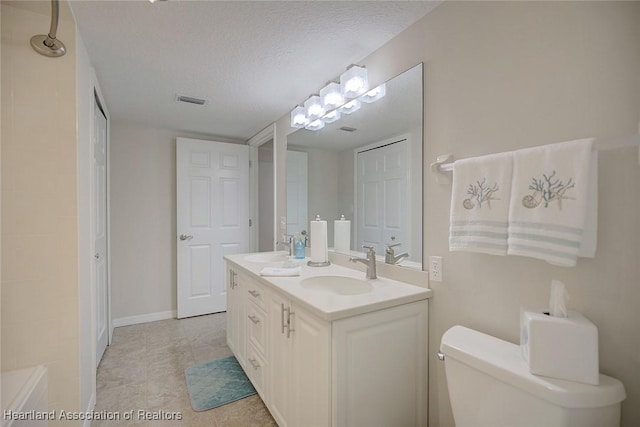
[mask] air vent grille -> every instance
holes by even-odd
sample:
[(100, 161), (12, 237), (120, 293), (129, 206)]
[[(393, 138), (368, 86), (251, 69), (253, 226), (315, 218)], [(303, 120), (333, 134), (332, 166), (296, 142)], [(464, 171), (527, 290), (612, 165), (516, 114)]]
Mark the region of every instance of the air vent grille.
[(179, 96), (181, 95), (177, 96), (177, 101), (182, 102), (199, 105), (204, 105), (206, 102), (206, 100), (187, 96)]

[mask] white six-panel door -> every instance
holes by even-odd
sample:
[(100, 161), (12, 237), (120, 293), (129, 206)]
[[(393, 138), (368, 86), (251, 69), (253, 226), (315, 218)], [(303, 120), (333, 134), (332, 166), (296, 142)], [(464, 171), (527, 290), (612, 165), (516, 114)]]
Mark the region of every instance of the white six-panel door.
[(403, 139), (397, 142), (390, 143), (378, 148), (370, 149), (356, 153), (356, 189), (357, 204), (356, 208), (357, 222), (356, 236), (357, 246), (356, 250), (361, 250), (362, 245), (373, 246), (378, 254), (384, 253), (386, 243), (391, 243), (391, 238), (395, 237), (395, 243), (402, 243), (401, 251), (410, 247), (410, 236), (408, 232), (409, 222), (409, 164), (408, 160), (409, 140)]
[(249, 252), (249, 170), (248, 147), (244, 145), (181, 138), (177, 138), (177, 304), (177, 317), (181, 318), (217, 312), (226, 311), (226, 291), (223, 255)]
[(96, 365), (98, 365), (105, 351), (108, 342), (109, 328), (108, 321), (109, 315), (108, 311), (107, 258), (107, 209), (106, 205), (107, 195), (107, 171), (106, 167), (107, 159), (107, 121), (97, 102), (94, 102), (93, 154), (93, 184), (92, 217), (94, 233), (94, 259), (95, 263), (94, 278), (96, 297), (96, 338), (97, 342), (96, 353)]

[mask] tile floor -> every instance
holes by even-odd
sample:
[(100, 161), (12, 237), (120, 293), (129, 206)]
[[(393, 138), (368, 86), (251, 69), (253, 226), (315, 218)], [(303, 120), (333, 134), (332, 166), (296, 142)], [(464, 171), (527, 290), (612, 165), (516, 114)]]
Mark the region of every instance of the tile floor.
[[(208, 411), (200, 412), (193, 411), (190, 404), (183, 369), (192, 365), (228, 356), (232, 354), (226, 343), (226, 313), (209, 315), (178, 320), (174, 319), (116, 328), (114, 332), (112, 345), (108, 347), (97, 371), (97, 400), (95, 411), (111, 411), (123, 414), (128, 411), (134, 410), (133, 421), (93, 421), (92, 426), (173, 426), (247, 427), (277, 426), (259, 397), (255, 395)], [(139, 420), (137, 414), (140, 409), (155, 414), (159, 414), (177, 411), (182, 414), (182, 420)]]

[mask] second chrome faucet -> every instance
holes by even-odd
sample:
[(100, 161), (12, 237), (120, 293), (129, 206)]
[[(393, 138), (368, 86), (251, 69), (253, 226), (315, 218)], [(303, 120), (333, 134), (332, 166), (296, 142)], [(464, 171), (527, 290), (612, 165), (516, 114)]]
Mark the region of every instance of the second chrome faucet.
[(366, 275), (366, 279), (377, 279), (376, 270), (376, 258), (375, 251), (373, 246), (368, 246), (364, 245), (363, 248), (368, 249), (366, 258), (351, 257), (349, 260), (354, 263), (359, 262), (363, 263), (367, 266)]

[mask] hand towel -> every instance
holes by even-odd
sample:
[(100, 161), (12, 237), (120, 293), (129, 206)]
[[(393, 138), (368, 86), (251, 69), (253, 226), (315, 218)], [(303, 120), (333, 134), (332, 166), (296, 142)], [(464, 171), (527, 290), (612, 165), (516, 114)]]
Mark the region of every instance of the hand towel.
[(282, 277), (299, 276), (301, 272), (300, 266), (291, 268), (292, 267), (265, 267), (261, 269), (260, 274), (261, 276)]
[(567, 266), (575, 266), (584, 237), (590, 196), (594, 197), (593, 180), (590, 176), (592, 161), (592, 151), (593, 139), (584, 139), (514, 151), (513, 179), (509, 215), (508, 240), (508, 254), (527, 256), (544, 260), (554, 265)]
[(509, 205), (509, 199), (511, 192), (513, 161), (512, 152), (491, 155), (454, 161), (453, 172), (453, 184), (450, 216), (449, 251), (465, 251), (501, 255), (507, 255), (507, 233)]

